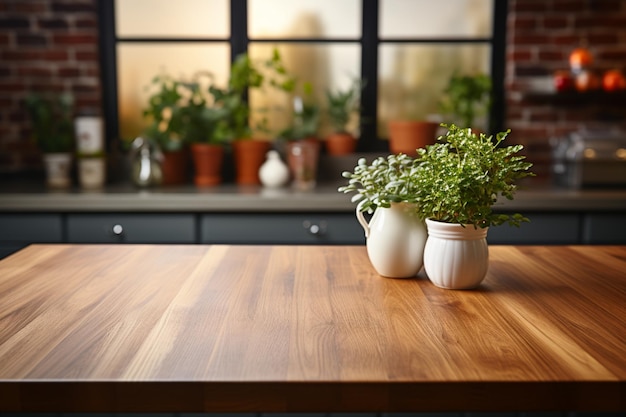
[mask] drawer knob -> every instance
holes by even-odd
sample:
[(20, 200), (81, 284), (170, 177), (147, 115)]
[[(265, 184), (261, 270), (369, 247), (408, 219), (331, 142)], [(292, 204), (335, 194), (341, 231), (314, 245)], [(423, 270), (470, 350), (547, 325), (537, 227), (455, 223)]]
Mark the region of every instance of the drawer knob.
[(325, 234), (326, 230), (326, 222), (322, 220), (319, 224), (311, 222), (312, 221), (305, 220), (303, 223), (303, 227), (308, 230), (308, 231), (311, 235), (318, 236)]
[(123, 234), (124, 230), (121, 224), (115, 224), (112, 228), (112, 230), (113, 234), (119, 236)]

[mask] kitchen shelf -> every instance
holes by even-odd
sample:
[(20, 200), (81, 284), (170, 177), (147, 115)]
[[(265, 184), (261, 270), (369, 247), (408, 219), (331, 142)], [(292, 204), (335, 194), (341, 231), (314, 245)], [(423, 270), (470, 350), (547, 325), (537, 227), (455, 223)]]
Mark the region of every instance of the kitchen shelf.
[(551, 92), (543, 91), (531, 91), (521, 93), (521, 98), (525, 101), (563, 105), (572, 105), (576, 106), (585, 105), (599, 105), (622, 106), (626, 107), (626, 90), (622, 91), (608, 92), (597, 90), (595, 91), (581, 92), (577, 91)]

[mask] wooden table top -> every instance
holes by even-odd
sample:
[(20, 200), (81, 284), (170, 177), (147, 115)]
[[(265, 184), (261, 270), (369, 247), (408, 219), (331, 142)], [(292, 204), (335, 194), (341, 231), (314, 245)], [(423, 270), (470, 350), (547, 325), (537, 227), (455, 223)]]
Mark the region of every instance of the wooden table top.
[(490, 269), (484, 283), (475, 291), (439, 290), (422, 273), (415, 279), (386, 279), (375, 274), (363, 246), (102, 245), (33, 245), (0, 262), (0, 411), (188, 412), (223, 411), (626, 411), (626, 247), (556, 246), (490, 246)]

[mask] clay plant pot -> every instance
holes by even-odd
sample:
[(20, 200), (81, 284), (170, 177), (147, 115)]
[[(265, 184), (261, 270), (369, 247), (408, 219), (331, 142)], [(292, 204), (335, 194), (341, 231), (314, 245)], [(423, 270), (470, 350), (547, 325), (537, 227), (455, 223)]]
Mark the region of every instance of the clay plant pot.
[(348, 133), (331, 133), (326, 139), (326, 150), (329, 155), (344, 155), (354, 153), (356, 146), (356, 138), (352, 135)]
[(222, 168), (224, 156), (224, 151), (222, 146), (218, 145), (199, 143), (194, 143), (191, 147), (195, 170), (194, 181), (195, 185), (201, 187), (219, 185), (222, 181)]
[(390, 152), (396, 154), (403, 153), (412, 157), (416, 156), (416, 149), (435, 143), (437, 131), (439, 124), (435, 122), (423, 121), (397, 120), (389, 122), (388, 126), (389, 130), (389, 142)]
[(270, 142), (262, 140), (242, 140), (233, 141), (233, 150), (236, 172), (236, 182), (241, 185), (254, 185), (261, 184), (259, 176), (259, 172), (261, 165), (265, 162), (266, 155), (270, 148)]
[(187, 149), (181, 149), (183, 150), (171, 151), (164, 151), (161, 163), (162, 179), (161, 185), (178, 185), (186, 183), (188, 179), (188, 162), (189, 158)]

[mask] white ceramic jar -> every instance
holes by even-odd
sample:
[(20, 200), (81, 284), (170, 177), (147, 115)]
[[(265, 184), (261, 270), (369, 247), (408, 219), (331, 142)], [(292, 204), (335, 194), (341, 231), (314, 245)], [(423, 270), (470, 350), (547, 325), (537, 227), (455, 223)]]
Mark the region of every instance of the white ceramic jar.
[(471, 289), (479, 285), (485, 277), (488, 269), (489, 260), (488, 247), (486, 239), (488, 228), (476, 228), (472, 225), (464, 225), (434, 221), (426, 218), (428, 237), (424, 252), (424, 270), (433, 284), (439, 287), (449, 289)]
[(273, 150), (267, 152), (267, 159), (262, 165), (259, 170), (259, 178), (262, 184), (266, 187), (275, 188), (284, 186), (289, 181), (289, 170), (286, 164), (282, 160), (278, 152)]
[(368, 224), (361, 210), (361, 205), (357, 206), (356, 212), (357, 218), (365, 231), (367, 252), (372, 265), (379, 275), (392, 278), (406, 278), (416, 276), (422, 267), (423, 263), (423, 254), (427, 236), (426, 227), (417, 214), (414, 205), (407, 203), (392, 203), (390, 208), (384, 208), (380, 207), (376, 209)]

